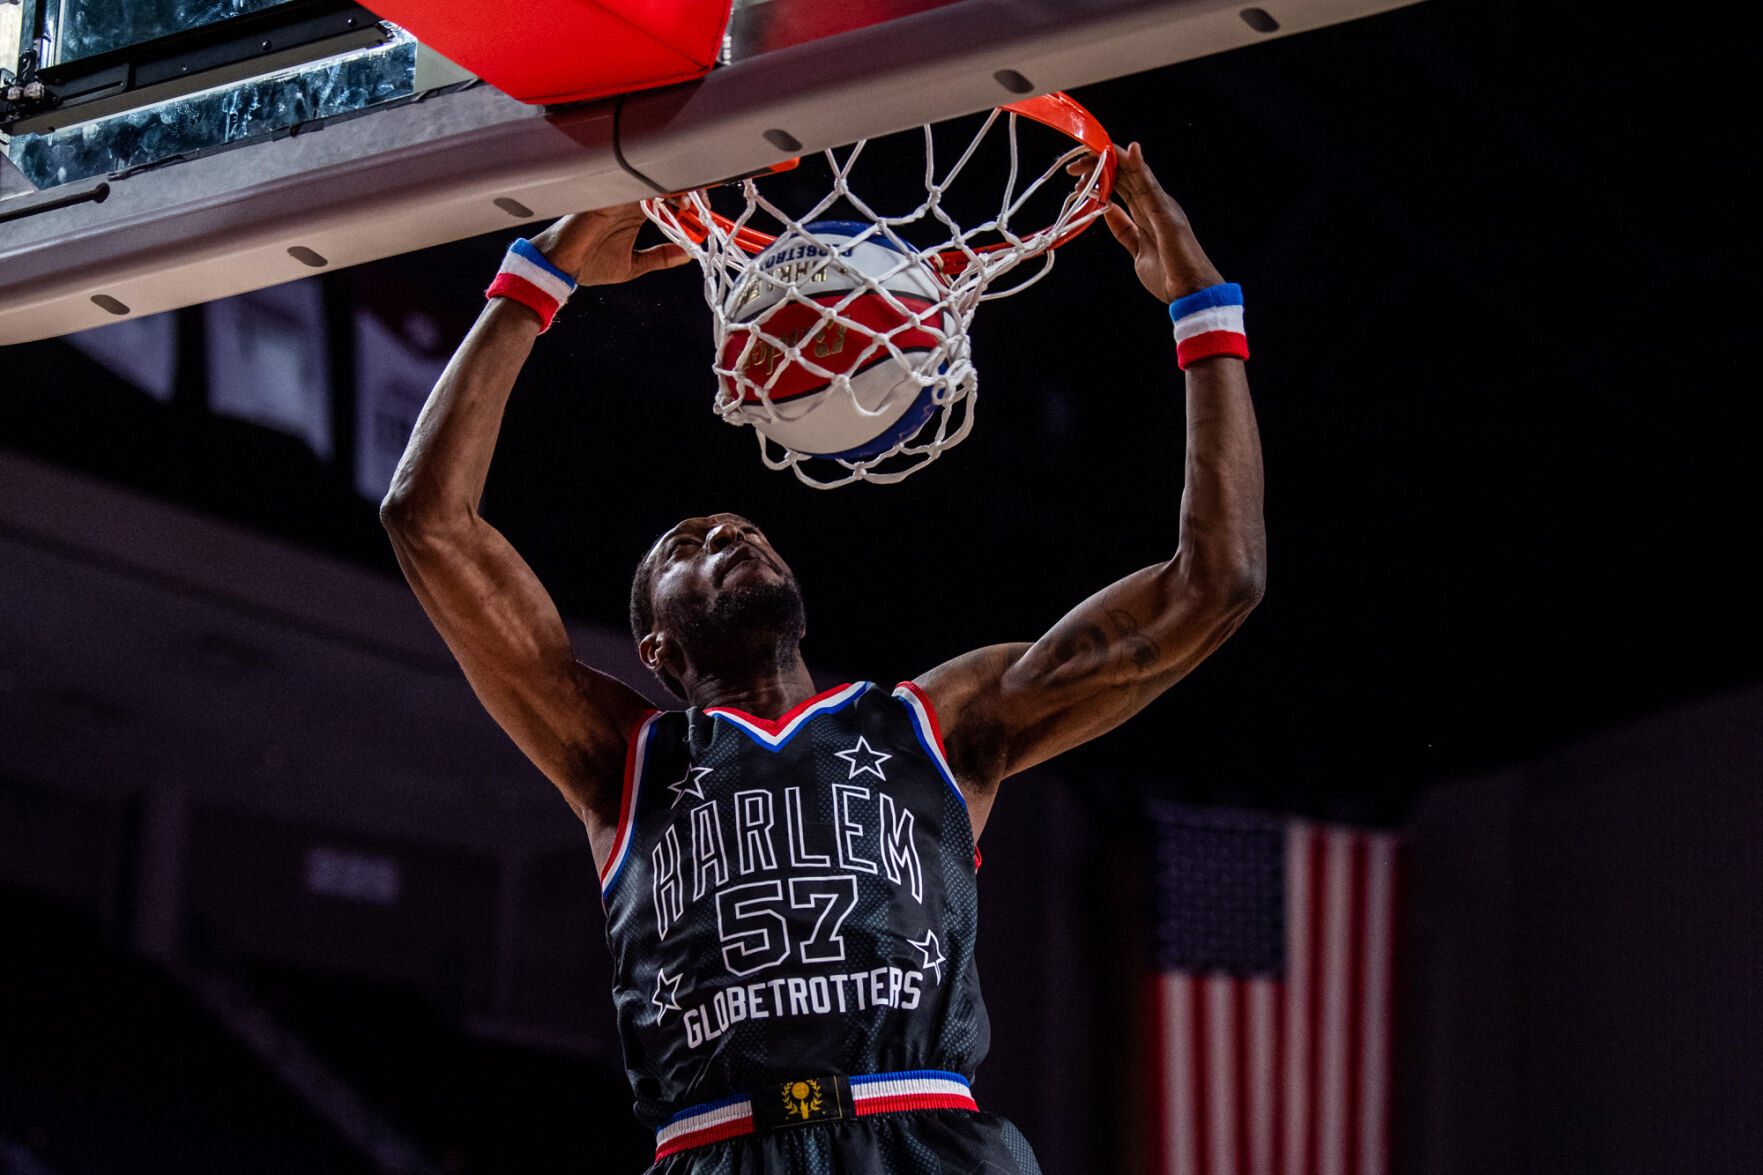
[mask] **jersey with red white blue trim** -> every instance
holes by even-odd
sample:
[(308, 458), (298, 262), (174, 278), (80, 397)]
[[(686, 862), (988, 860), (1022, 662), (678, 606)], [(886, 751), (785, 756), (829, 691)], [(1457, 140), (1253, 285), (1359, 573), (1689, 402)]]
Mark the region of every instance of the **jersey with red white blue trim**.
[(977, 917), (975, 849), (966, 805), (947, 764), (934, 714), (921, 690), (907, 682), (890, 694), (867, 682), (823, 692), (774, 721), (722, 707), (648, 714), (630, 738), (618, 833), (601, 877), (618, 1024), (639, 1120), (655, 1128), (683, 1109), (801, 1076), (940, 1070), (972, 1077), (990, 1042), (974, 957)]

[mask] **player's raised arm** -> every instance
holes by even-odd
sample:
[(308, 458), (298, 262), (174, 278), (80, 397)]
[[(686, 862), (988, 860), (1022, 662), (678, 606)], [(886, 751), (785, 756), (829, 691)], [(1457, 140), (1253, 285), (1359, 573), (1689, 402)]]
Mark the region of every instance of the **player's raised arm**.
[[(1148, 290), (1183, 316), (1177, 330), (1186, 384), (1186, 467), (1176, 552), (1170, 560), (1139, 571), (1089, 597), (1035, 643), (992, 646), (951, 661), (918, 679), (939, 715), (953, 769), (967, 794), (977, 837), (1000, 780), (1116, 727), (1193, 669), (1234, 631), (1261, 597), (1265, 578), (1265, 533), (1262, 515), (1263, 479), (1259, 441), (1242, 358), (1239, 296), (1207, 259), (1179, 205), (1162, 189), (1134, 143), (1121, 157), (1115, 194), (1126, 203), (1106, 209), (1107, 226), (1134, 258), (1135, 271)], [(1165, 511), (1158, 502), (1117, 503), (1154, 523)]]
[(619, 282), (687, 259), (675, 245), (635, 252), (633, 245), (643, 214), (633, 205), (563, 218), (532, 241), (538, 253), (513, 254), (496, 286), (510, 296), (493, 297), (441, 376), (423, 409), (380, 511), (405, 576), (486, 708), (528, 757), (557, 785), (587, 826), (598, 857), (615, 829), (625, 738), (647, 706), (633, 689), (575, 660), (559, 612), (534, 573), (504, 537), (477, 513), (507, 399), (536, 337), (548, 322), (547, 289), (567, 295), (571, 276), (579, 285)]

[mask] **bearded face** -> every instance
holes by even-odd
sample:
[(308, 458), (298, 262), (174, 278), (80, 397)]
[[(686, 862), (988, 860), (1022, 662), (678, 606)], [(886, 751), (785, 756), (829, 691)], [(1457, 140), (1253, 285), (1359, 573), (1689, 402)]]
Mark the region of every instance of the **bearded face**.
[(792, 572), (754, 524), (732, 514), (683, 521), (659, 540), (644, 561), (633, 588), (633, 632), (641, 643), (649, 640), (663, 664), (656, 667), (665, 682), (679, 693), (678, 677), (689, 667), (693, 674), (735, 681), (794, 661), (806, 626), (801, 592)]
[(741, 584), (725, 588), (700, 607), (681, 606), (678, 636), (697, 659), (719, 648), (739, 649), (756, 637), (775, 644), (797, 644), (805, 633), (805, 610), (799, 587), (793, 577)]

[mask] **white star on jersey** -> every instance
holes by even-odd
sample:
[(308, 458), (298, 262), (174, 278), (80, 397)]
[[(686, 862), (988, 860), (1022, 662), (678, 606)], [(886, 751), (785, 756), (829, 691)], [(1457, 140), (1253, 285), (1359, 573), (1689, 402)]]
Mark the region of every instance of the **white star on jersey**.
[(934, 932), (927, 929), (923, 941), (908, 940), (911, 945), (918, 949), (923, 957), (923, 968), (933, 969), (939, 986), (941, 982), (941, 969), (947, 957), (942, 953), (938, 939)]
[(715, 769), (704, 767), (688, 767), (687, 772), (678, 782), (666, 785), (675, 795), (670, 808), (675, 806), (688, 795), (699, 800), (704, 800), (701, 783), (702, 778), (710, 773)]
[[(658, 969), (656, 990), (651, 1002), (658, 1008), (656, 1020), (658, 1025), (663, 1019), (667, 1010), (681, 1011), (680, 1006), (677, 1002), (677, 989), (684, 976), (666, 977), (664, 969)], [(664, 995), (663, 989), (664, 985), (667, 989)]]
[(857, 744), (852, 749), (833, 753), (838, 757), (846, 761), (850, 767), (847, 778), (850, 779), (863, 772), (871, 772), (879, 779), (885, 782), (885, 777), (879, 765), (894, 756), (890, 754), (876, 751), (870, 747), (865, 738), (860, 736)]

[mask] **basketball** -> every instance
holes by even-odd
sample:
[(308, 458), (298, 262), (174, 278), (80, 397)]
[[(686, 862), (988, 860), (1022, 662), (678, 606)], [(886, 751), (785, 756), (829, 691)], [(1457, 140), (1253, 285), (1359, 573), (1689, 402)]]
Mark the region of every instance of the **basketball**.
[(930, 385), (936, 369), (916, 377), (913, 363), (935, 362), (935, 350), (952, 329), (939, 303), (941, 280), (924, 262), (856, 223), (824, 220), (806, 226), (806, 232), (781, 235), (760, 257), (746, 281), (734, 288), (723, 310), (729, 326), (718, 359), (725, 402), (740, 404), (740, 418), (783, 447), (814, 456), (859, 461), (881, 455), (919, 431), (937, 407)]

